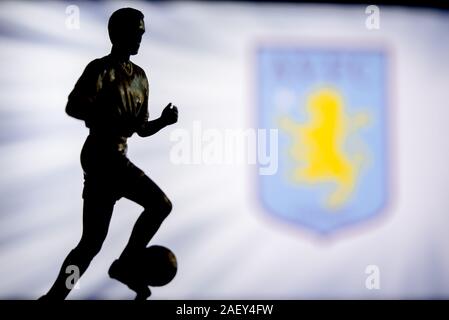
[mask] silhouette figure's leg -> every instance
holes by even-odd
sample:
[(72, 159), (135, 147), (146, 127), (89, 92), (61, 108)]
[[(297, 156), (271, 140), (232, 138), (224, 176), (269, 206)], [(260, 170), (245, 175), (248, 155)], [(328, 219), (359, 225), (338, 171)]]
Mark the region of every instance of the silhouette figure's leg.
[(98, 198), (89, 197), (84, 199), (83, 212), (83, 233), (81, 239), (78, 244), (68, 255), (62, 265), (61, 269), (55, 282), (45, 297), (48, 299), (65, 299), (71, 290), (66, 284), (67, 276), (68, 278), (67, 268), (72, 265), (78, 267), (80, 276), (85, 272), (92, 260), (100, 250), (107, 234), (115, 201), (106, 197)]
[(170, 201), (164, 193), (150, 178), (143, 174), (124, 194), (124, 197), (141, 205), (144, 209), (135, 224), (128, 243), (125, 248), (120, 258), (126, 260), (133, 257), (137, 253), (145, 249), (147, 245), (159, 228), (172, 209), (172, 205)]

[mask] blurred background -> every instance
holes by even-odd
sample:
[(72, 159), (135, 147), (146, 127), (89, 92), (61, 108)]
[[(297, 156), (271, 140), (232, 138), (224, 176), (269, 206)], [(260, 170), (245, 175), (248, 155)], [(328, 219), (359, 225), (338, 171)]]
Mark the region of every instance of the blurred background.
[[(83, 123), (67, 116), (64, 110), (67, 97), (87, 63), (111, 52), (106, 23), (112, 12), (121, 7), (131, 6), (145, 13), (146, 30), (139, 54), (131, 59), (146, 71), (150, 84), (150, 118), (157, 118), (168, 101), (177, 104), (180, 116), (178, 123), (145, 140), (135, 136), (129, 139), (129, 157), (161, 187), (173, 202), (174, 209), (151, 243), (167, 246), (175, 252), (179, 266), (178, 275), (169, 285), (153, 289), (153, 299), (273, 299), (358, 298), (362, 299), (449, 298), (449, 203), (447, 192), (449, 185), (449, 129), (446, 122), (449, 117), (449, 12), (446, 8), (427, 6), (408, 7), (379, 5), (379, 25), (367, 23), (366, 5), (327, 3), (188, 2), (100, 1), (1, 1), (0, 9), (0, 299), (35, 299), (49, 289), (66, 255), (78, 242), (82, 229), (82, 173), (78, 155), (88, 132)], [(170, 132), (178, 128), (192, 133), (194, 121), (200, 121), (202, 127), (221, 130), (272, 127), (257, 121), (270, 106), (263, 103), (267, 76), (259, 60), (260, 48), (274, 50), (278, 47), (349, 51), (362, 48), (383, 54), (387, 62), (377, 66), (384, 76), (376, 78), (383, 92), (375, 91), (381, 102), (383, 125), (375, 128), (384, 139), (376, 150), (385, 156), (383, 174), (386, 178), (376, 189), (383, 188), (382, 209), (334, 231), (323, 234), (303, 224), (283, 218), (268, 208), (258, 190), (265, 181), (258, 175), (256, 166), (251, 164), (175, 164), (170, 158), (171, 147)], [(118, 257), (141, 210), (138, 205), (123, 199), (117, 203), (105, 244), (69, 299), (132, 299), (135, 294), (106, 274), (111, 262)], [(378, 267), (380, 288), (367, 289), (367, 265)], [(294, 194), (272, 193), (281, 202), (296, 199)], [(292, 101), (290, 90), (281, 101)], [(368, 87), (358, 95), (371, 94)]]

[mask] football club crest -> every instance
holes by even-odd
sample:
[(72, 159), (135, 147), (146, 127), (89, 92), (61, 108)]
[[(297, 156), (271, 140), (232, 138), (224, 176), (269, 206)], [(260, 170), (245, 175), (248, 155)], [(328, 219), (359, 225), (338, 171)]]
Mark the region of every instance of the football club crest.
[(290, 47), (264, 46), (257, 51), (257, 90), (258, 128), (277, 128), (279, 137), (279, 165), (275, 175), (258, 175), (260, 195), (265, 208), (274, 215), (323, 233), (328, 233), (340, 228), (365, 220), (379, 213), (387, 199), (387, 54), (382, 50), (371, 49)]

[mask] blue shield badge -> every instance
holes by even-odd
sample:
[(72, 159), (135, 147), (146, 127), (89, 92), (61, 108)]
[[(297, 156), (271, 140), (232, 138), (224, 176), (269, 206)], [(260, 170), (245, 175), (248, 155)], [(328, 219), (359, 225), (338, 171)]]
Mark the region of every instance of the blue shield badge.
[(334, 49), (264, 46), (257, 51), (258, 127), (264, 129), (277, 128), (279, 137), (278, 148), (279, 163), (277, 172), (272, 175), (259, 175), (259, 185), (262, 202), (269, 212), (281, 218), (298, 223), (322, 233), (329, 233), (339, 228), (362, 221), (377, 214), (384, 205), (387, 197), (387, 92), (387, 54), (381, 49)]

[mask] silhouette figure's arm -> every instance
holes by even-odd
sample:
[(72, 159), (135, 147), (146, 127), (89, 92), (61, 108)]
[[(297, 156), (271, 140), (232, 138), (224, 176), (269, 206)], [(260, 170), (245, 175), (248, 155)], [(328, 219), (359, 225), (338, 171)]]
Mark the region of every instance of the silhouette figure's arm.
[(145, 122), (142, 126), (138, 129), (137, 134), (142, 137), (147, 137), (153, 135), (162, 129), (166, 126), (165, 122), (161, 118), (157, 118), (157, 119)]
[(65, 111), (68, 115), (77, 119), (86, 121), (86, 125), (89, 120), (97, 95), (102, 86), (102, 80), (101, 75), (95, 65), (95, 60), (88, 64), (80, 78), (78, 80), (68, 98), (68, 100)]
[(87, 120), (87, 110), (92, 103), (93, 102), (88, 99), (79, 99), (73, 98), (68, 100), (68, 102), (66, 106), (66, 113), (70, 116), (77, 119), (82, 120)]
[(145, 104), (144, 115), (144, 120), (142, 125), (136, 131), (139, 136), (144, 137), (150, 136), (156, 133), (165, 127), (172, 124), (177, 122), (178, 116), (178, 112), (177, 107), (169, 103), (164, 109), (160, 117), (154, 120), (148, 121), (148, 108)]

